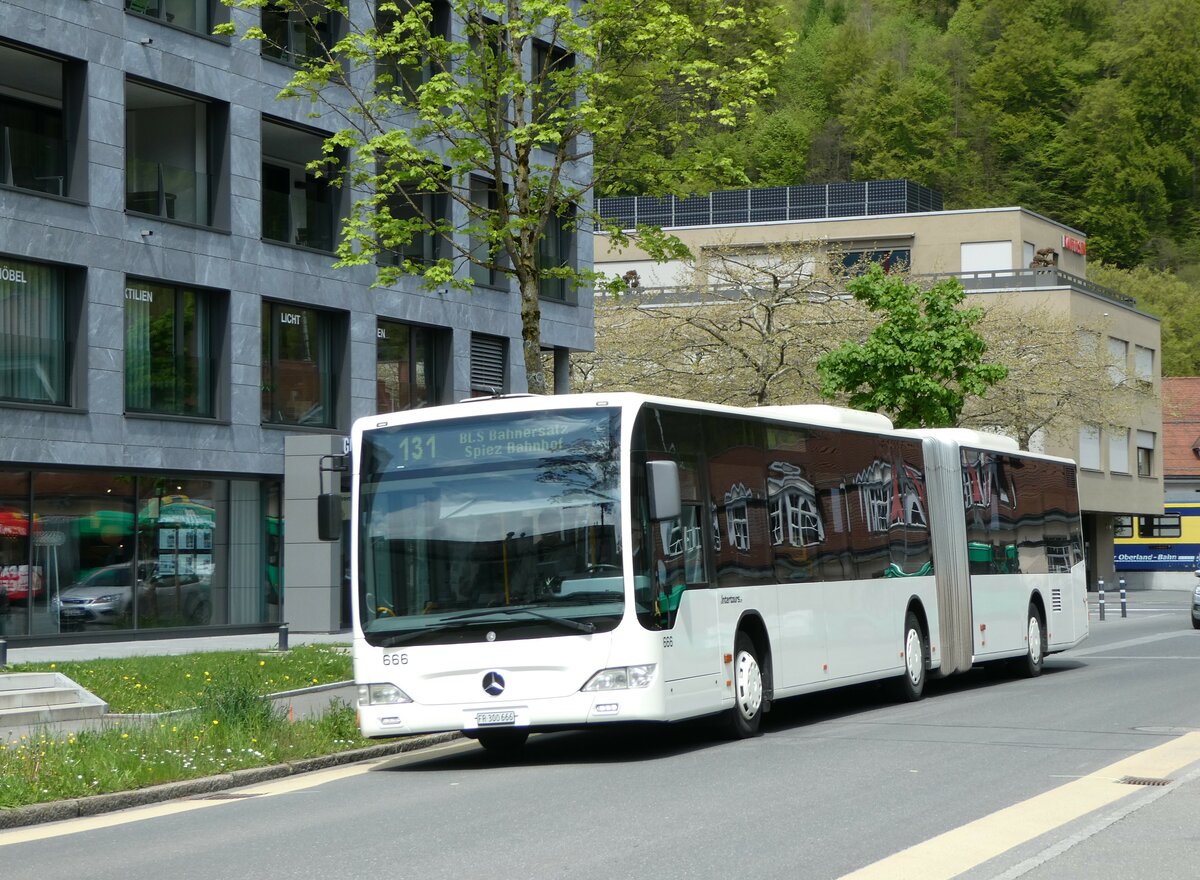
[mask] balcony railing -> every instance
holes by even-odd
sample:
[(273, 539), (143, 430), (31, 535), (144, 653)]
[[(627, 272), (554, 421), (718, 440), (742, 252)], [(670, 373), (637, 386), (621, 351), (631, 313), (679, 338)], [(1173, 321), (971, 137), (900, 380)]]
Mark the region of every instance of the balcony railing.
[[(1065, 287), (1084, 292), (1132, 308), (1137, 307), (1135, 298), (1055, 268), (1036, 268), (985, 272), (924, 274), (912, 276), (917, 284), (931, 283), (956, 277), (968, 293), (982, 293)], [(673, 286), (641, 286), (636, 291), (649, 305), (716, 303), (736, 301), (747, 293), (746, 289), (730, 285), (711, 285), (700, 290), (691, 285)]]
[(334, 207), (329, 198), (317, 198), (306, 192), (298, 192), (288, 195), (269, 191), (264, 193), (263, 212), (263, 238), (269, 240), (330, 252), (334, 249)]
[(66, 194), (66, 164), (67, 146), (64, 140), (6, 126), (0, 129), (0, 182), (6, 185), (62, 196)]
[(1018, 289), (1062, 287), (1069, 287), (1131, 307), (1136, 307), (1136, 299), (1132, 297), (1053, 267), (987, 271), (982, 272), (929, 274), (913, 276), (918, 280), (934, 281), (952, 277), (958, 279), (966, 291), (971, 293), (996, 292)]
[(209, 175), (189, 169), (150, 160), (131, 159), (128, 163), (126, 189), (126, 210), (202, 225), (209, 225), (208, 194)]

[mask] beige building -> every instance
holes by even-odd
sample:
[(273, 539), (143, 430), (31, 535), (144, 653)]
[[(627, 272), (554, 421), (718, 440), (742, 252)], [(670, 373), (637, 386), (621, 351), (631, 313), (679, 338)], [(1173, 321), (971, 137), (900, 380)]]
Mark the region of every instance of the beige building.
[[(1108, 327), (1107, 347), (1116, 364), (1125, 363), (1123, 378), (1152, 386), (1151, 402), (1121, 427), (1086, 426), (1074, 436), (1046, 436), (1040, 450), (1079, 462), (1079, 487), (1087, 544), (1089, 579), (1113, 583), (1113, 521), (1114, 515), (1162, 512), (1163, 488), (1160, 321), (1138, 310), (1134, 299), (1086, 281), (1087, 238), (1084, 233), (1020, 207), (942, 211), (940, 195), (907, 181), (875, 181), (720, 192), (688, 199), (631, 197), (598, 200), (599, 213), (629, 229), (639, 225), (662, 225), (699, 257), (707, 250), (747, 249), (790, 241), (818, 243), (843, 254), (848, 264), (864, 258), (907, 265), (914, 276), (958, 276), (971, 298), (1003, 296), (1016, 303), (1063, 312), (1074, 324)], [(605, 274), (635, 278), (642, 288), (686, 288), (694, 283), (694, 268), (682, 262), (656, 263), (635, 245), (616, 250), (602, 233), (595, 238), (595, 268)]]

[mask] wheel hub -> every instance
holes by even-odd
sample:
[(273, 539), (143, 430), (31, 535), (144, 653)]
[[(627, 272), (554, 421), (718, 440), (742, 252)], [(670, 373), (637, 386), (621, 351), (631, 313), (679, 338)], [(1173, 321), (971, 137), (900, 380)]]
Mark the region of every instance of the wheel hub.
[(735, 682), (737, 706), (742, 717), (748, 720), (754, 717), (762, 707), (763, 687), (760, 667), (752, 654), (743, 651), (738, 654), (735, 670)]
[(923, 674), (924, 661), (922, 640), (920, 634), (915, 630), (909, 630), (906, 639), (905, 652), (907, 673), (911, 682), (915, 685), (919, 683)]

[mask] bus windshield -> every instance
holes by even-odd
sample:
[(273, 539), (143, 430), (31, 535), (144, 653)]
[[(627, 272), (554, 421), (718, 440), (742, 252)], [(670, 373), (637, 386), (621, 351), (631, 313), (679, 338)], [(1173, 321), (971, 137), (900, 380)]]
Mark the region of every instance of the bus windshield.
[(619, 622), (624, 606), (624, 582), (620, 566), (619, 417), (616, 409), (592, 408), (513, 414), (395, 426), (364, 432), (361, 452), (358, 585), (359, 620), (368, 642), (384, 646), (555, 636), (610, 630)]

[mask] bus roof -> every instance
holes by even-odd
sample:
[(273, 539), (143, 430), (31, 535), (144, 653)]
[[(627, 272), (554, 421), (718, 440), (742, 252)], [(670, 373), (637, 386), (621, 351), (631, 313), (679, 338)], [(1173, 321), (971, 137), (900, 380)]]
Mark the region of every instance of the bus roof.
[(470, 399), (454, 404), (362, 417), (356, 421), (355, 427), (360, 430), (417, 422), (478, 416), (486, 413), (517, 413), (540, 409), (572, 408), (594, 406), (618, 406), (634, 408), (650, 404), (818, 426), (883, 433), (893, 432), (893, 423), (881, 414), (822, 404), (774, 405), (754, 407), (742, 407), (630, 392), (595, 393), (587, 392), (558, 395), (509, 394)]

